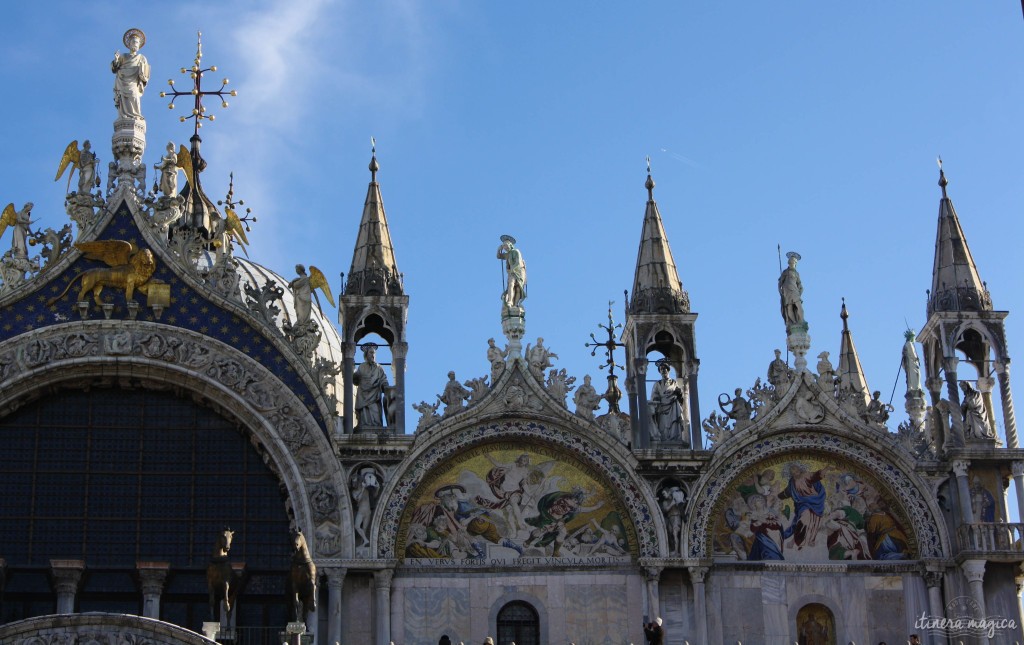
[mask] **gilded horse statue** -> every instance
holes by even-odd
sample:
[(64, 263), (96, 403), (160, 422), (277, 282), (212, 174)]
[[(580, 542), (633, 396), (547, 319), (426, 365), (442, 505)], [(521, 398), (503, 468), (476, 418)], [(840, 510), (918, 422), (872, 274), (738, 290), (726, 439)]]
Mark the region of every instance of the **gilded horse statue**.
[(224, 603), (224, 607), (228, 618), (232, 610), (232, 604), (237, 593), (232, 567), (227, 557), (232, 544), (233, 532), (230, 528), (224, 528), (217, 536), (206, 573), (209, 593), (210, 621), (218, 621), (218, 608), (222, 599)]
[(316, 611), (317, 589), (317, 583), (316, 568), (313, 562), (304, 536), (300, 530), (295, 530), (292, 535), (293, 539), (293, 551), (291, 562), (289, 593), (292, 601), (296, 622), (305, 622), (305, 618), (308, 614)]

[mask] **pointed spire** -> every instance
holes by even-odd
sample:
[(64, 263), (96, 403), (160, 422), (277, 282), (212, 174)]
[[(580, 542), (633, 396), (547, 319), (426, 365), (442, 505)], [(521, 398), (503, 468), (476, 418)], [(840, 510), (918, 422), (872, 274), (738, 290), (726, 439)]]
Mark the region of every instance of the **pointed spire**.
[(843, 324), (839, 361), (839, 367), (840, 389), (860, 394), (863, 398), (865, 406), (870, 400), (870, 391), (848, 323), (849, 314), (843, 297), (840, 316)]
[(633, 313), (690, 313), (690, 305), (687, 292), (683, 289), (657, 204), (654, 200), (653, 191), (655, 184), (650, 172), (650, 157), (646, 160), (648, 173), (645, 185), (648, 195), (638, 254), (633, 288), (629, 311)]
[(376, 179), (376, 174), (379, 168), (375, 153), (375, 140), (371, 138), (372, 146), (372, 155), (369, 167), (371, 178), (361, 219), (350, 270), (345, 289), (346, 295), (403, 295), (402, 275), (398, 271), (380, 189)]
[(947, 193), (948, 180), (945, 175), (940, 157), (938, 161), (940, 173), (939, 183), (942, 193), (940, 201), (932, 284), (928, 300), (928, 315), (935, 311), (983, 311), (992, 309), (991, 297), (984, 282), (982, 282), (968, 246), (955, 209)]

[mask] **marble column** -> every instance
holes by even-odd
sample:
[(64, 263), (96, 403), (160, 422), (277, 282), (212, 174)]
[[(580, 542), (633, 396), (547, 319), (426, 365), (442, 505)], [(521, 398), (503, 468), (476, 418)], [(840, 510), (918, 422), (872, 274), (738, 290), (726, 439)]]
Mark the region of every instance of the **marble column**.
[[(944, 608), (942, 600), (942, 584), (944, 575), (941, 569), (932, 568), (925, 571), (923, 575), (924, 580), (927, 587), (929, 611), (930, 617), (942, 617), (944, 614)], [(945, 639), (936, 635), (927, 636), (934, 645), (944, 645)]]
[(353, 386), (354, 362), (356, 344), (349, 342), (343, 342), (342, 346), (343, 354), (343, 398), (344, 432), (347, 436), (353, 434), (354, 420), (354, 390)]
[(50, 560), (53, 583), (57, 597), (56, 614), (70, 614), (75, 613), (75, 601), (85, 566), (85, 562), (81, 560)]
[(695, 624), (697, 633), (695, 641), (699, 643), (707, 643), (707, 623), (705, 578), (709, 570), (709, 567), (692, 566), (688, 568), (693, 591)]
[[(972, 599), (978, 608), (980, 615), (978, 618), (984, 618), (986, 615), (984, 591), (983, 584), (986, 562), (985, 560), (975, 559), (965, 560), (960, 566), (967, 580), (970, 593)], [(986, 636), (980, 636), (978, 643), (988, 643), (989, 641)]]
[(374, 571), (377, 619), (376, 632), (376, 642), (380, 645), (387, 645), (391, 639), (390, 622), (391, 618), (390, 597), (392, 580), (395, 573), (392, 569)]
[(341, 567), (326, 567), (321, 570), (326, 575), (328, 588), (328, 605), (327, 609), (328, 615), (327, 643), (331, 645), (342, 642), (342, 598), (344, 580), (348, 569)]
[(1003, 416), (1004, 427), (1008, 448), (1018, 448), (1019, 444), (1015, 420), (1015, 416), (1010, 385), (1010, 369), (1009, 360), (995, 362), (995, 369), (998, 375)]
[(396, 342), (391, 348), (395, 384), (394, 414), (395, 428), (389, 428), (390, 433), (401, 435), (405, 433), (405, 412), (406, 408), (405, 397), (406, 359), (409, 344), (402, 342)]
[(660, 575), (663, 569), (662, 567), (646, 567), (644, 571), (646, 584), (648, 603), (649, 619), (653, 621), (657, 617), (661, 616), (659, 594), (659, 583)]
[(1024, 462), (1020, 461), (1015, 461), (1011, 463), (1012, 469), (1012, 475), (1014, 480), (1018, 509), (1018, 516), (1021, 522), (1024, 522)]
[(955, 357), (949, 357), (943, 359), (946, 378), (947, 392), (949, 400), (952, 406), (959, 410), (960, 407), (960, 397), (958, 385), (957, 372), (959, 359)]
[(170, 566), (168, 562), (137, 562), (137, 567), (143, 598), (143, 616), (149, 618), (160, 619), (160, 601), (165, 582)]
[(960, 511), (962, 523), (967, 524), (973, 524), (975, 520), (970, 500), (968, 476), (969, 462), (965, 460), (957, 460), (952, 463), (952, 467), (956, 477)]
[(646, 376), (648, 361), (646, 357), (634, 358), (634, 374), (637, 397), (638, 436), (633, 447), (645, 449), (650, 447), (650, 417), (648, 409)]
[(688, 364), (689, 368), (688, 383), (690, 411), (691, 433), (691, 450), (699, 450), (703, 448), (702, 434), (700, 414), (698, 386), (698, 374), (700, 362), (699, 359), (694, 359)]

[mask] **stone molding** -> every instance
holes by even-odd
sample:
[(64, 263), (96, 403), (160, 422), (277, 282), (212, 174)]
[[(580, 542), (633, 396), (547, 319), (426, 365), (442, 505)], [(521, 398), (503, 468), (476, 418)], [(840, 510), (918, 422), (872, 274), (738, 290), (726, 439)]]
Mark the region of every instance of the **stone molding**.
[(37, 617), (0, 625), (0, 643), (12, 645), (67, 645), (71, 643), (112, 643), (142, 645), (146, 644), (177, 645), (210, 645), (211, 641), (192, 631), (163, 621), (131, 615), (91, 612), (86, 614), (68, 614)]
[(180, 328), (142, 321), (88, 320), (45, 327), (0, 344), (0, 412), (9, 412), (52, 386), (128, 382), (157, 388), (182, 387), (243, 423), (257, 447), (268, 455), (267, 464), (284, 484), (295, 523), (315, 538), (310, 545), (314, 556), (343, 557), (351, 552), (350, 507), (345, 479), (326, 436), (304, 404), (263, 365), (234, 348), (203, 335)]

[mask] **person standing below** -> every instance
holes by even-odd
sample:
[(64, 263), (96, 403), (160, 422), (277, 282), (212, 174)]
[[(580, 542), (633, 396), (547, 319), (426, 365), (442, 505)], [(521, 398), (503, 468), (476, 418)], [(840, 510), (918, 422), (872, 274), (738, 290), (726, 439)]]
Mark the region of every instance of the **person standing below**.
[(662, 626), (663, 622), (661, 617), (657, 617), (652, 621), (644, 626), (644, 630), (645, 636), (649, 645), (664, 645), (665, 633)]

